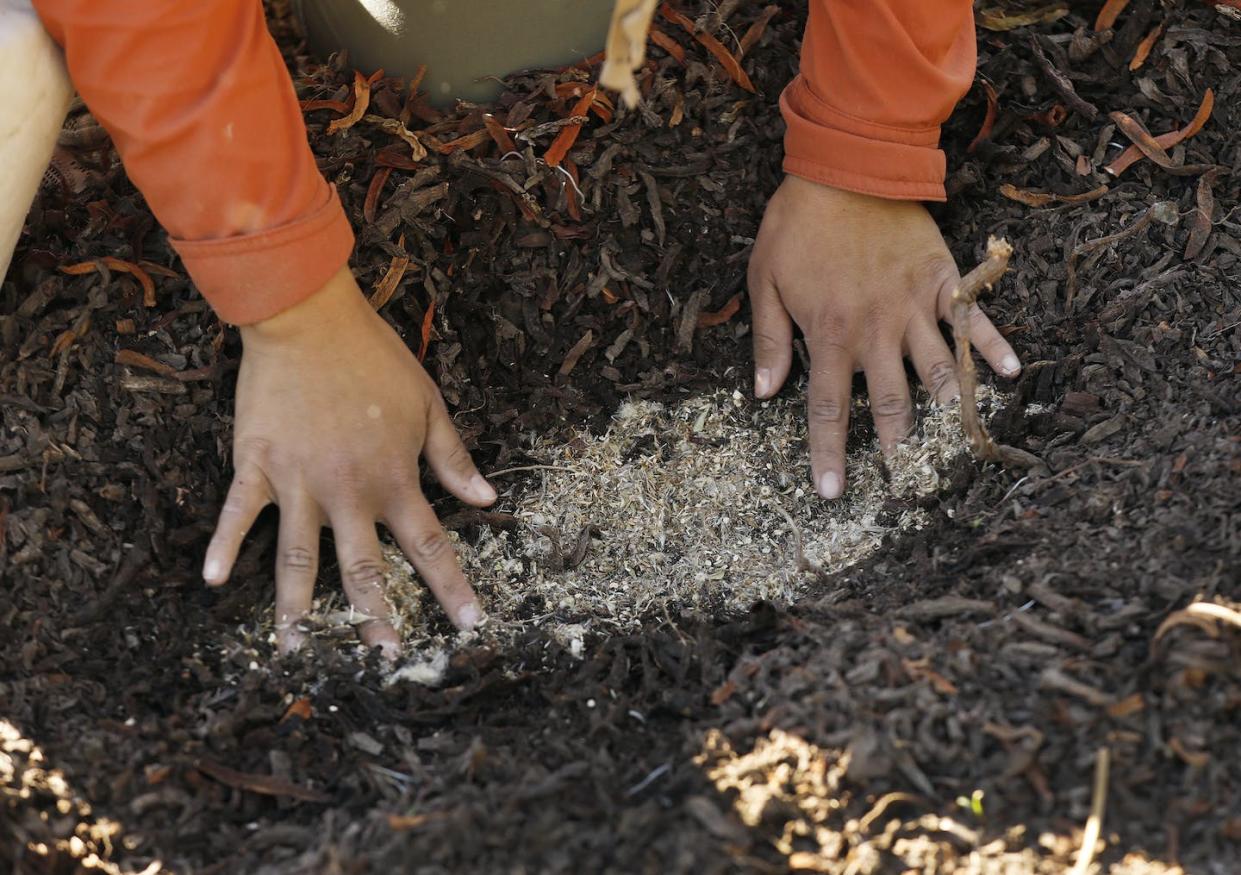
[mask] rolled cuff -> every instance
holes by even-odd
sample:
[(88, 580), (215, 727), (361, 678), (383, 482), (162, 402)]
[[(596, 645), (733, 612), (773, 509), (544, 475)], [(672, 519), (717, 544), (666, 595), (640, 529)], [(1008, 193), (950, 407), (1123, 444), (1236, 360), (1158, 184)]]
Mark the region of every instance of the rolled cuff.
[(938, 147), (939, 126), (916, 129), (897, 128), (865, 121), (837, 110), (818, 98), (799, 75), (785, 90), (779, 100), (786, 123), (784, 171), (790, 174), (837, 188), (890, 199), (945, 201), (945, 185), (946, 157)]
[(257, 233), (202, 241), (171, 240), (188, 272), (200, 291), (223, 321), (240, 325), (262, 321), (301, 302), (315, 293), (348, 261), (354, 244), (354, 236), (335, 189), (324, 181), (320, 204), (309, 214), (291, 223)]

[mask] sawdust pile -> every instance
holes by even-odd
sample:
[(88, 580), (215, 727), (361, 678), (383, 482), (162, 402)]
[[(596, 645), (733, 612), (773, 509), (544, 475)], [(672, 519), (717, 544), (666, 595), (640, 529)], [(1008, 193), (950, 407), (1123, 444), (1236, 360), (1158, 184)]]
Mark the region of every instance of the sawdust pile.
[[(813, 587), (819, 575), (841, 570), (874, 552), (886, 534), (925, 525), (925, 514), (911, 499), (936, 492), (952, 460), (966, 451), (958, 408), (922, 405), (918, 435), (885, 464), (873, 438), (849, 454), (847, 495), (835, 502), (821, 501), (810, 488), (804, 407), (797, 396), (758, 404), (737, 393), (722, 392), (669, 406), (642, 401), (623, 404), (605, 435), (578, 432), (566, 443), (537, 442), (529, 452), (547, 464), (531, 472), (533, 482), (511, 486), (495, 507), (520, 521), (514, 530), (495, 532), (484, 526), (474, 542), (456, 540), (461, 563), (490, 616), (481, 634), (503, 638), (528, 624), (542, 625), (577, 654), (593, 635), (632, 631), (644, 617), (694, 612), (716, 616), (749, 609), (760, 598), (787, 604)], [(390, 548), (389, 595), (410, 652), (426, 652), (436, 642), (428, 631), (440, 610), (398, 550)]]

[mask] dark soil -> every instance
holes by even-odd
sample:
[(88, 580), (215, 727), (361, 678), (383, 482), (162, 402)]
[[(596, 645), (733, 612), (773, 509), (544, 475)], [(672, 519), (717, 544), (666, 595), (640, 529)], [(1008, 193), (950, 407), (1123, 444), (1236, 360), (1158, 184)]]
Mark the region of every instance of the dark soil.
[[(533, 632), (509, 652), (460, 651), (442, 687), (384, 686), (376, 662), (330, 642), (276, 666), (261, 629), (271, 601), (272, 520), (260, 526), (229, 589), (208, 593), (197, 570), (227, 480), (232, 381), (241, 348), (197, 297), (106, 141), (66, 137), (88, 175), (84, 192), (53, 178), (40, 196), (0, 300), (0, 868), (22, 873), (123, 872), (778, 872), (1061, 872), (1074, 858), (1089, 807), (1097, 750), (1112, 756), (1100, 861), (1108, 872), (1241, 872), (1241, 637), (1215, 623), (1179, 626), (1154, 643), (1160, 622), (1195, 599), (1239, 601), (1240, 224), (1235, 217), (1241, 165), (1241, 26), (1204, 4), (1134, 0), (1103, 48), (1084, 43), (1097, 2), (1053, 23), (980, 35), (980, 73), (1000, 94), (992, 135), (967, 153), (985, 115), (981, 88), (965, 100), (945, 130), (953, 200), (937, 214), (961, 265), (975, 264), (992, 232), (1016, 244), (1014, 267), (988, 307), (1028, 365), (995, 426), (1000, 439), (1042, 457), (1049, 472), (967, 466), (932, 504), (933, 526), (893, 540), (879, 558), (822, 581), (815, 598), (786, 610), (759, 604), (748, 617), (657, 617), (641, 635), (595, 642), (582, 662)], [(652, 48), (645, 110), (589, 122), (571, 153), (583, 196), (571, 204), (561, 174), (539, 163), (554, 129), (506, 159), (492, 141), (391, 172), (370, 221), (363, 203), (380, 163), (405, 164), (409, 148), (371, 123), (328, 137), (329, 111), (308, 112), (312, 143), (359, 229), (355, 272), (372, 289), (397, 256), (412, 262), (383, 313), (419, 351), (426, 307), (436, 302), (428, 362), (485, 472), (529, 462), (524, 436), (584, 422), (599, 425), (626, 395), (666, 398), (723, 385), (747, 388), (748, 308), (720, 326), (692, 332), (697, 313), (718, 310), (743, 289), (746, 261), (764, 202), (779, 180), (779, 90), (794, 72), (804, 9), (788, 3), (744, 61), (759, 95), (739, 91), (700, 45), (665, 22), (688, 62)], [(1211, 175), (1171, 173), (1147, 159), (1113, 181), (1100, 171), (1127, 143), (1107, 114), (1121, 109), (1158, 134), (1187, 124), (1208, 86), (1216, 93), (1215, 117), (1173, 152), (1174, 162), (1224, 167)], [(514, 77), (494, 113), (512, 128), (564, 118), (577, 98), (554, 88), (593, 74), (576, 69)], [(439, 115), (385, 79), (371, 106), (444, 143), (482, 128), (481, 108)], [(347, 98), (352, 71), (297, 58), (295, 35), (278, 23), (304, 98)], [(706, 773), (767, 739), (786, 747), (741, 771), (764, 790), (755, 809)], [(105, 256), (160, 264), (154, 308), (125, 273), (60, 274), (57, 267)], [(1111, 186), (1094, 201), (1032, 208), (999, 195), (1000, 184), (1068, 195)], [(1179, 215), (1074, 257), (1075, 247), (1129, 227), (1160, 200)], [(1168, 26), (1140, 70), (1127, 70), (1138, 42), (1161, 20)], [(1051, 128), (1067, 98), (1047, 67), (1069, 74), (1083, 102)], [(727, 23), (739, 35), (761, 11), (744, 3)]]

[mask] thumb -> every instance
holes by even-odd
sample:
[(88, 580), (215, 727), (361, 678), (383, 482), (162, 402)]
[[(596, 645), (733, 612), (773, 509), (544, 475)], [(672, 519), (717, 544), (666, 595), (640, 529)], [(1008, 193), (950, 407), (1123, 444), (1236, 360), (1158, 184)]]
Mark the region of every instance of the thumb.
[(441, 398), (436, 394), (429, 406), (424, 456), (442, 486), (454, 495), (469, 504), (482, 507), (492, 504), (496, 499), (496, 492), (476, 468), (456, 429)]
[(775, 286), (769, 279), (751, 276), (749, 285), (752, 313), (752, 329), (755, 365), (755, 396), (761, 399), (772, 397), (778, 392), (788, 375), (791, 366), (793, 331), (792, 323)]

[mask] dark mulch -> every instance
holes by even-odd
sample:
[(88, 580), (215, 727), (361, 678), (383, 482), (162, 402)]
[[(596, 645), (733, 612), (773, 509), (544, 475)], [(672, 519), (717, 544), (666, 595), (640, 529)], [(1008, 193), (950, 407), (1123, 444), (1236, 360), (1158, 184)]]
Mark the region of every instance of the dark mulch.
[[(1205, 5), (1134, 0), (1104, 47), (1085, 40), (1097, 3), (1048, 25), (980, 34), (980, 72), (1000, 93), (992, 136), (967, 153), (985, 114), (981, 88), (965, 100), (945, 131), (954, 199), (937, 213), (961, 264), (974, 264), (989, 233), (1008, 235), (1018, 255), (990, 309), (1029, 365), (996, 427), (1002, 439), (1043, 457), (1051, 474), (967, 467), (931, 506), (931, 527), (893, 540), (877, 559), (824, 581), (816, 597), (786, 613), (761, 605), (748, 618), (654, 617), (644, 634), (597, 642), (584, 662), (534, 634), (507, 653), (460, 652), (443, 687), (383, 686), (375, 666), (331, 645), (270, 670), (271, 647), (254, 636), (271, 598), (271, 520), (246, 548), (237, 584), (211, 594), (198, 581), (199, 560), (226, 482), (231, 386), (240, 346), (200, 302), (108, 146), (75, 145), (79, 160), (100, 175), (82, 196), (45, 189), (0, 297), (0, 864), (21, 873), (75, 873), (95, 856), (114, 871), (140, 871), (154, 860), (182, 872), (784, 871), (791, 865), (837, 872), (1059, 871), (1072, 859), (1089, 806), (1096, 750), (1112, 752), (1103, 861), (1119, 873), (1150, 859), (1198, 873), (1241, 872), (1241, 653), (1235, 631), (1184, 626), (1152, 646), (1160, 621), (1195, 598), (1238, 601), (1238, 373), (1241, 356), (1236, 169), (1241, 169), (1241, 27)], [(748, 380), (748, 309), (714, 329), (679, 331), (743, 290), (745, 264), (765, 199), (779, 180), (778, 89), (793, 74), (803, 11), (790, 3), (745, 60), (759, 93), (746, 96), (684, 32), (685, 65), (653, 48), (647, 107), (606, 124), (593, 117), (570, 154), (583, 196), (571, 205), (562, 174), (539, 163), (554, 129), (505, 159), (491, 141), (390, 174), (370, 222), (362, 209), (380, 161), (400, 164), (408, 148), (370, 123), (327, 137), (328, 110), (308, 113), (314, 147), (360, 230), (355, 266), (364, 288), (375, 287), (395, 256), (412, 262), (383, 313), (418, 350), (427, 307), (436, 302), (428, 361), (485, 471), (525, 462), (523, 434), (603, 421), (626, 395), (660, 398)], [(787, 792), (746, 826), (695, 761), (715, 729), (742, 755), (776, 728), (819, 747), (823, 763), (849, 767), (807, 838), (804, 786), (771, 764), (754, 772)], [(1127, 142), (1107, 114), (1122, 109), (1158, 134), (1185, 124), (1211, 86), (1216, 115), (1201, 133), (1170, 150), (1177, 164), (1221, 165), (1219, 173), (1177, 175), (1144, 160), (1113, 182), (1100, 171)], [(495, 116), (526, 130), (567, 115), (575, 97), (555, 89), (590, 72), (514, 76)], [(446, 142), (480, 129), (482, 108), (437, 115), (389, 80), (378, 86), (373, 109)], [(155, 308), (125, 273), (64, 276), (56, 267), (106, 255), (169, 267), (179, 278), (157, 275)], [(295, 61), (305, 99), (346, 97), (351, 73)], [(1064, 195), (1111, 187), (1094, 201), (1033, 208), (999, 196), (1001, 183)], [(1074, 254), (1076, 247), (1128, 227), (1160, 200), (1176, 207), (1117, 243)], [(1161, 20), (1168, 25), (1144, 67), (1127, 70), (1138, 42)], [(1050, 70), (1068, 73), (1082, 102), (1053, 128), (1065, 96)], [(760, 12), (744, 6), (728, 23), (739, 34)], [(808, 855), (823, 842), (837, 847), (833, 862)]]

